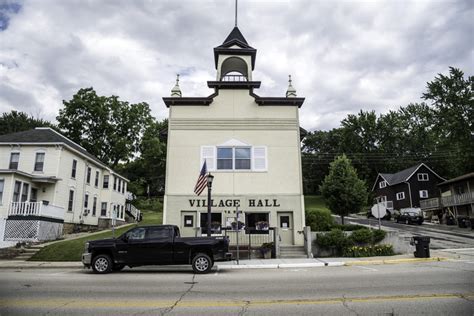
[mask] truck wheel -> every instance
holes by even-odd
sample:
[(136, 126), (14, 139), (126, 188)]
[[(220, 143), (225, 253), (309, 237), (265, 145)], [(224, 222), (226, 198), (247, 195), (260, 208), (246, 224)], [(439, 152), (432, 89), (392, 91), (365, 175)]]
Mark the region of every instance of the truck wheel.
[(192, 261), (192, 265), (193, 271), (197, 274), (203, 274), (207, 273), (212, 269), (213, 263), (209, 256), (203, 253), (199, 253), (194, 256), (194, 257)]
[(105, 254), (101, 254), (94, 257), (92, 263), (92, 268), (94, 272), (100, 274), (104, 274), (109, 273), (112, 269), (112, 262), (111, 257)]

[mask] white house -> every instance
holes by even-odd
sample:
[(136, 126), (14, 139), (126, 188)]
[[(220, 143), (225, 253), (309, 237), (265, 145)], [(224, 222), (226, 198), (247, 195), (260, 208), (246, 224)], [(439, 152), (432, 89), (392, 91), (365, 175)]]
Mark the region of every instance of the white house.
[(207, 82), (208, 87), (213, 89), (214, 93), (205, 97), (183, 97), (177, 80), (170, 97), (162, 98), (169, 109), (169, 117), (165, 196), (164, 201), (164, 224), (177, 224), (185, 235), (205, 234), (207, 227), (207, 208), (206, 189), (199, 198), (193, 191), (198, 176), (204, 161), (214, 177), (212, 189), (212, 220), (213, 233), (218, 233), (221, 227), (227, 227), (235, 220), (237, 207), (243, 213), (241, 219), (247, 227), (257, 231), (277, 226), (282, 245), (303, 245), (304, 239), (302, 232), (305, 223), (301, 163), (299, 109), (305, 100), (296, 96), (296, 92), (290, 83), (285, 97), (261, 97), (254, 92), (262, 82), (252, 80), (257, 51), (249, 45), (236, 26), (223, 43), (214, 49), (216, 80)]
[(53, 239), (62, 234), (62, 229), (69, 231), (76, 225), (105, 227), (109, 226), (115, 211), (117, 224), (124, 223), (128, 180), (115, 172), (88, 152), (82, 147), (50, 128), (38, 128), (0, 136), (0, 237), (5, 241), (31, 240), (35, 241)]

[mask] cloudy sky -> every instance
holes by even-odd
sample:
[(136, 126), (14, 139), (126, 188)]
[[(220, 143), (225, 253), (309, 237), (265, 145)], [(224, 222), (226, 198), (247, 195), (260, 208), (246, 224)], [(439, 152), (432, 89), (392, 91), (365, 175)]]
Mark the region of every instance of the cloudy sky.
[[(287, 76), (291, 73), (298, 96), (307, 97), (301, 111), (301, 125), (309, 130), (334, 128), (349, 113), (356, 113), (362, 109), (383, 113), (412, 102), (419, 102), (427, 83), (439, 73), (447, 73), (449, 65), (460, 68), (470, 75), (474, 75), (474, 0), (417, 1), (397, 0), (386, 1), (312, 0), (271, 1), (240, 0), (238, 24), (249, 44), (258, 50), (254, 78), (263, 82), (257, 93), (263, 96), (284, 96), (287, 86)], [(20, 1), (0, 0), (0, 113), (12, 110), (24, 111), (34, 116), (54, 121), (63, 100), (68, 100), (81, 88), (93, 86), (100, 95), (116, 95), (129, 102), (148, 102), (154, 115), (160, 119), (168, 115), (161, 98), (170, 95), (176, 73), (180, 73), (183, 96), (204, 96), (213, 93), (207, 88), (206, 81), (215, 79), (213, 47), (220, 45), (234, 26), (234, 0), (173, 0), (169, 1), (135, 0), (42, 0)]]

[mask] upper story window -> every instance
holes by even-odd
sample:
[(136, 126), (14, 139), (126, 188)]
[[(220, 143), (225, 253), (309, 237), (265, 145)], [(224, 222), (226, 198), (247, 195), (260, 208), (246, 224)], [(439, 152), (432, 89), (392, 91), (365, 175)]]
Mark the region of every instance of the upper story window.
[(120, 192), (121, 191), (122, 181), (121, 179), (118, 179), (118, 191)]
[(420, 190), (419, 193), (420, 198), (428, 198), (428, 191), (426, 190)]
[(86, 182), (88, 184), (90, 184), (91, 178), (91, 167), (87, 167), (87, 171)]
[(77, 164), (77, 160), (73, 159), (72, 165), (71, 178), (74, 178), (75, 180), (76, 176)]
[(9, 170), (10, 169), (12, 169), (17, 170), (18, 168), (20, 153), (18, 152), (12, 152), (10, 156)]
[(95, 187), (98, 187), (99, 179), (100, 174), (99, 171), (96, 171), (95, 178), (95, 184), (94, 182)]
[(43, 171), (44, 165), (45, 153), (39, 152), (37, 153), (36, 153), (34, 169), (34, 171)]
[(385, 180), (380, 182), (379, 183), (379, 188), (385, 188), (387, 186), (387, 182)]
[[(267, 171), (268, 166), (267, 155), (267, 148), (264, 146), (236, 145), (232, 146), (232, 144), (238, 142), (232, 140), (221, 146), (201, 146), (201, 167), (205, 160), (209, 171), (214, 171), (218, 170), (227, 171), (249, 171), (258, 172)], [(229, 142), (231, 145), (227, 145)]]
[(418, 181), (429, 181), (429, 177), (428, 173), (418, 173), (417, 176), (418, 177)]
[(217, 147), (217, 170), (251, 170), (251, 148), (240, 147), (228, 148), (223, 148)]
[(114, 176), (113, 190), (117, 190), (117, 180), (118, 180), (116, 176)]
[(122, 193), (125, 193), (126, 187), (126, 183), (124, 180), (122, 187)]
[(401, 200), (405, 199), (405, 192), (398, 192), (396, 195), (397, 200)]
[(103, 188), (105, 189), (109, 188), (109, 175), (104, 175), (103, 178)]

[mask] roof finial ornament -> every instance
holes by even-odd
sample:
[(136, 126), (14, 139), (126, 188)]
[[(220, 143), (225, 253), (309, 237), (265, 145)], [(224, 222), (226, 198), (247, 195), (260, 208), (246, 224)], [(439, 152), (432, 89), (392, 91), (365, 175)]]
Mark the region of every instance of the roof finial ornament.
[(286, 97), (295, 97), (297, 96), (296, 91), (296, 89), (292, 86), (292, 82), (291, 75), (289, 75), (288, 86), (288, 88), (286, 92)]
[(238, 5), (238, 0), (235, 0), (235, 27), (237, 27), (237, 21)]
[(179, 74), (177, 74), (176, 82), (174, 87), (172, 88), (171, 93), (171, 97), (182, 97), (182, 93), (179, 86)]

